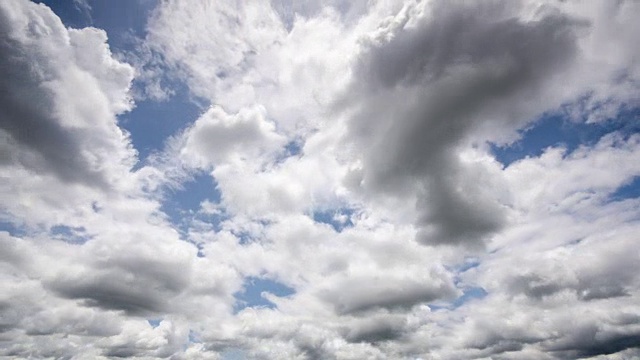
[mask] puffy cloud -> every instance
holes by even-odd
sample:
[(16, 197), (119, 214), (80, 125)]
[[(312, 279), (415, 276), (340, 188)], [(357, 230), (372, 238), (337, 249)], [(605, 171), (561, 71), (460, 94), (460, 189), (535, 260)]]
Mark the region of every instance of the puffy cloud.
[[(4, 357), (229, 359), (476, 359), (617, 359), (637, 357), (640, 329), (638, 259), (633, 240), (638, 230), (638, 198), (618, 198), (620, 187), (637, 182), (639, 138), (628, 125), (576, 148), (555, 145), (503, 166), (487, 143), (509, 147), (543, 116), (562, 116), (579, 123), (621, 124), (607, 119), (636, 111), (638, 70), (634, 2), (592, 2), (493, 1), (480, 3), (433, 1), (314, 1), (303, 4), (289, 1), (232, 2), (168, 1), (159, 3), (148, 20), (147, 31), (132, 59), (130, 49), (114, 49), (133, 62), (147, 99), (167, 100), (161, 106), (173, 106), (165, 79), (182, 81), (195, 100), (209, 105), (196, 120), (168, 139), (166, 148), (135, 169), (135, 148), (118, 124), (118, 115), (134, 109), (129, 88), (135, 71), (112, 55), (104, 31), (91, 28), (69, 30), (47, 6), (16, 0), (0, 4), (0, 72), (4, 79), (0, 96), (2, 196), (0, 246), (0, 355)], [(281, 296), (267, 288), (260, 295), (275, 306), (241, 308), (241, 293), (256, 277), (286, 286), (292, 293)], [(200, 206), (173, 216), (171, 199), (191, 190), (187, 183), (194, 173), (203, 173), (207, 194), (188, 193)]]
[[(125, 135), (116, 125), (115, 115), (131, 108), (127, 93), (128, 87), (133, 75), (132, 68), (113, 59), (106, 43), (106, 34), (99, 29), (66, 30), (62, 23), (48, 8), (22, 2), (11, 2), (2, 5), (2, 78), (2, 122), (3, 138), (13, 149), (10, 159), (5, 159), (5, 165), (20, 164), (38, 173), (55, 175), (59, 180), (106, 187), (113, 181), (108, 172), (131, 165), (133, 154)], [(77, 96), (79, 90), (83, 97)]]
[(284, 145), (284, 138), (276, 133), (274, 124), (266, 119), (265, 109), (260, 107), (245, 109), (234, 115), (229, 115), (221, 107), (213, 107), (202, 115), (185, 134), (186, 143), (181, 151), (186, 158), (193, 157), (201, 166), (208, 167), (215, 164), (222, 164), (247, 159), (252, 159), (266, 152), (273, 153)]
[(180, 239), (177, 231), (169, 227), (158, 212), (160, 204), (143, 191), (144, 172), (132, 173), (136, 157), (127, 135), (118, 125), (116, 116), (133, 108), (128, 92), (134, 69), (112, 57), (104, 31), (92, 28), (68, 29), (48, 7), (25, 1), (11, 1), (0, 5), (1, 28), (0, 33), (2, 84), (0, 110), (3, 155), (2, 218), (12, 235), (2, 231), (2, 355), (12, 357), (72, 357), (76, 354), (96, 358), (120, 354), (167, 357), (188, 342), (188, 328), (179, 320), (151, 329), (144, 316), (162, 317), (179, 313), (182, 319), (194, 316), (202, 305), (212, 301), (211, 312), (225, 312), (232, 307), (232, 294), (242, 281), (235, 273), (221, 268), (216, 278), (204, 277), (204, 271), (220, 265), (198, 262), (196, 247)]
[(495, 195), (486, 189), (496, 187), (491, 175), (481, 166), (461, 162), (459, 151), (479, 128), (489, 126), (496, 128), (521, 124), (548, 108), (548, 89), (576, 55), (576, 31), (582, 26), (568, 16), (554, 12), (543, 13), (534, 19), (520, 19), (517, 6), (495, 3), (467, 5), (437, 1), (429, 4), (427, 8), (409, 7), (366, 43), (355, 68), (355, 74), (348, 102), (357, 108), (349, 124), (350, 141), (354, 141), (363, 154), (361, 187), (370, 192), (418, 196), (418, 225), (425, 229), (422, 241), (429, 243), (478, 243), (505, 224), (505, 216), (501, 204), (495, 201)]
[[(235, 82), (241, 82), (243, 73), (251, 68), (255, 54), (270, 47), (284, 30), (277, 16), (265, 2), (260, 3), (244, 4), (229, 1), (214, 3), (199, 1), (183, 3), (173, 1), (165, 3), (158, 7), (150, 20), (148, 32), (148, 40), (166, 59), (168, 63), (184, 70), (190, 82), (192, 91), (205, 98), (212, 98), (222, 91), (231, 90), (224, 79), (231, 79)], [(238, 101), (244, 101), (241, 97)]]
[[(505, 172), (506, 178), (512, 188), (517, 188), (518, 197), (514, 197), (513, 205), (517, 209), (523, 211), (548, 211), (550, 207), (554, 207), (558, 210), (575, 208), (581, 203), (585, 205), (605, 201), (610, 194), (640, 174), (640, 169), (632, 159), (636, 157), (638, 151), (637, 147), (639, 138), (636, 134), (625, 139), (625, 135), (618, 133), (612, 133), (603, 137), (593, 148), (587, 147), (582, 147), (567, 155), (566, 147), (548, 148), (538, 159), (526, 159), (515, 163), (508, 167)], [(547, 204), (547, 208), (540, 209), (540, 204)], [(532, 180), (536, 180), (534, 185)]]
[(320, 291), (320, 296), (326, 299), (334, 305), (337, 312), (341, 314), (362, 313), (372, 309), (381, 308), (395, 309), (400, 308), (410, 308), (414, 305), (429, 302), (433, 302), (441, 298), (451, 297), (456, 293), (452, 283), (441, 274), (434, 272), (429, 276), (412, 278), (402, 274), (392, 274), (388, 272), (384, 275), (378, 274), (355, 274), (351, 271), (344, 274), (342, 279), (333, 280), (332, 288)]
[[(539, 157), (523, 159), (505, 169), (508, 178), (516, 174), (521, 166), (533, 166), (540, 170), (537, 174), (528, 173), (542, 181), (548, 176), (549, 184), (542, 192), (527, 185), (523, 177), (511, 183), (511, 188), (523, 187), (514, 194), (519, 211), (510, 228), (497, 237), (492, 254), (479, 266), (464, 273), (465, 281), (483, 285), (489, 295), (481, 301), (461, 307), (467, 318), (459, 324), (465, 330), (462, 344), (450, 343), (451, 350), (462, 345), (486, 356), (511, 351), (523, 357), (562, 359), (569, 358), (618, 358), (634, 352), (638, 323), (633, 304), (639, 279), (634, 269), (640, 254), (632, 249), (633, 234), (638, 226), (636, 214), (637, 200), (611, 201), (607, 195), (630, 177), (636, 176), (637, 170), (620, 170), (614, 180), (608, 178), (608, 172), (598, 173), (601, 168), (624, 162), (627, 145), (636, 142), (633, 137), (616, 143), (607, 135), (595, 146), (582, 148), (551, 166), (547, 158), (562, 149), (549, 149)], [(562, 182), (581, 170), (590, 173), (569, 192), (562, 191)], [(544, 200), (533, 198), (530, 194), (545, 195)], [(604, 155), (608, 162), (598, 162)], [(552, 172), (561, 169), (562, 176)]]
[(46, 6), (23, 1), (10, 1), (0, 6), (2, 21), (0, 47), (2, 80), (0, 100), (2, 155), (0, 170), (4, 179), (2, 186), (2, 202), (7, 210), (2, 217), (19, 224), (51, 226), (64, 223), (76, 228), (84, 225), (74, 223), (78, 213), (92, 214), (92, 201), (101, 201), (103, 197), (131, 187), (128, 174), (136, 160), (135, 151), (130, 144), (127, 133), (118, 127), (116, 115), (133, 108), (127, 92), (134, 73), (131, 67), (114, 59), (106, 42), (107, 38), (104, 31), (92, 28), (75, 30), (65, 28), (59, 18)]

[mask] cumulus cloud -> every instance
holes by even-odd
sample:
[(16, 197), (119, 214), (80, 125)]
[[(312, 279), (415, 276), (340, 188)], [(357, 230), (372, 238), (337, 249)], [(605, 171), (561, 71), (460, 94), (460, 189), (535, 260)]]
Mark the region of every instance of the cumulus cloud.
[[(62, 181), (78, 182), (94, 186), (107, 186), (110, 180), (105, 173), (113, 168), (131, 163), (132, 151), (128, 146), (125, 134), (115, 125), (115, 115), (131, 108), (127, 93), (128, 86), (133, 76), (132, 68), (113, 59), (106, 44), (106, 34), (99, 29), (67, 30), (56, 16), (44, 6), (26, 6), (18, 1), (2, 5), (2, 78), (2, 123), (3, 137), (10, 146), (22, 151), (11, 151), (11, 159), (5, 159), (5, 164), (20, 164), (38, 173), (52, 174)], [(77, 89), (83, 89), (81, 98), (76, 97)]]
[[(639, 85), (637, 3), (632, 1), (580, 3), (572, 1), (320, 1), (163, 1), (151, 11), (143, 36), (118, 47), (103, 29), (72, 29), (47, 6), (23, 0), (13, 0), (0, 4), (0, 160), (0, 288), (0, 355), (9, 358), (335, 359), (624, 359), (640, 357), (639, 254), (634, 243), (639, 229), (637, 187), (640, 140), (636, 131)], [(145, 105), (180, 109), (176, 86), (184, 86), (190, 100), (204, 105), (202, 113), (164, 140), (166, 145), (144, 163), (137, 163), (135, 147), (119, 118), (146, 116)], [(558, 120), (571, 129), (596, 131), (549, 143), (557, 134), (544, 124)], [(102, 15), (88, 2), (72, 3), (98, 23)], [(505, 162), (496, 149), (513, 154), (514, 161)], [(546, 132), (543, 140), (532, 137), (531, 129)], [(137, 140), (158, 135), (151, 127)]]
[(499, 3), (463, 5), (435, 1), (422, 14), (414, 7), (400, 13), (390, 26), (382, 29), (366, 44), (356, 68), (352, 93), (359, 108), (350, 122), (349, 136), (364, 150), (361, 186), (374, 193), (418, 194), (418, 224), (425, 229), (422, 241), (429, 243), (479, 243), (505, 223), (504, 211), (491, 192), (486, 190), (495, 184), (483, 168), (463, 163), (459, 158), (460, 148), (478, 127), (489, 126), (498, 128), (526, 121), (552, 104), (543, 104), (553, 80), (566, 68), (576, 51), (576, 32), (580, 24), (565, 15), (556, 13), (542, 14), (536, 19), (524, 20), (509, 6)]
[(84, 226), (73, 222), (71, 214), (92, 213), (91, 202), (130, 186), (125, 176), (136, 161), (136, 153), (130, 143), (127, 133), (118, 126), (116, 116), (133, 108), (127, 92), (134, 73), (131, 67), (114, 59), (106, 42), (106, 33), (98, 28), (68, 29), (48, 7), (23, 1), (10, 1), (0, 7), (2, 19), (1, 42), (2, 66), (1, 116), (2, 159), (0, 170), (4, 179), (2, 186), (2, 200), (7, 210), (2, 217), (16, 222), (48, 227), (65, 222), (73, 228)]
[(436, 280), (430, 277), (412, 279), (401, 275), (389, 274), (373, 276), (347, 273), (346, 278), (332, 281), (334, 288), (322, 291), (320, 295), (334, 304), (337, 312), (343, 314), (358, 313), (377, 308), (395, 309), (400, 308), (409, 308), (417, 304), (435, 301), (442, 297), (452, 297), (455, 293), (455, 289), (449, 279), (438, 279), (435, 273)]
[(201, 116), (188, 131), (186, 135), (186, 143), (181, 151), (187, 156), (195, 157), (205, 164), (217, 164), (229, 162), (233, 162), (233, 157), (252, 158), (270, 150), (273, 152), (284, 145), (283, 138), (275, 132), (275, 126), (265, 118), (265, 112), (264, 108), (245, 109), (234, 116), (228, 114), (219, 107), (214, 107)]

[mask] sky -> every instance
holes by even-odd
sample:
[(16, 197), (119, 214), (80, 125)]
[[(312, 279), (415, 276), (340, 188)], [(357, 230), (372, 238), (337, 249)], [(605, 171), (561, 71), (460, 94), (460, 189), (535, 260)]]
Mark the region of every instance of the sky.
[(8, 359), (412, 359), (543, 359), (640, 360), (640, 46), (640, 1), (514, 0), (464, 1), (426, 0), (218, 0), (0, 0), (0, 357)]

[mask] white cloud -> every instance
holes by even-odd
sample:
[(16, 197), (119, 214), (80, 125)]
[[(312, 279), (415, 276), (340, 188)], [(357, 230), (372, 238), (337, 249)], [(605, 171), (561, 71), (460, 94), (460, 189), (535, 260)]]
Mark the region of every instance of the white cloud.
[[(0, 4), (0, 120), (1, 218), (10, 232), (0, 232), (0, 355), (9, 357), (226, 359), (235, 355), (254, 359), (504, 359), (635, 358), (640, 334), (638, 254), (634, 241), (638, 228), (638, 198), (619, 200), (610, 196), (638, 177), (639, 136), (620, 130), (572, 151), (555, 145), (503, 167), (489, 150), (488, 141), (508, 146), (544, 114), (567, 114), (576, 122), (603, 122), (638, 105), (637, 3), (506, 1), (475, 3), (440, 1), (382, 1), (250, 2), (164, 1), (152, 13), (135, 65), (146, 92), (138, 99), (166, 100), (171, 91), (161, 79), (183, 80), (191, 95), (211, 105), (191, 124), (167, 140), (166, 149), (135, 171), (136, 153), (126, 132), (118, 126), (118, 116), (134, 108), (130, 87), (134, 68), (112, 57), (105, 31), (91, 28), (69, 30), (47, 6), (16, 0)], [(201, 207), (177, 221), (165, 214), (169, 188), (180, 188), (195, 172), (203, 172), (221, 199), (202, 199)], [(275, 308), (233, 307), (247, 277), (274, 280), (294, 290), (288, 297), (263, 292)]]
[(185, 157), (193, 157), (205, 168), (209, 165), (230, 163), (255, 158), (266, 152), (274, 152), (284, 145), (284, 138), (276, 133), (274, 124), (266, 119), (265, 109), (260, 107), (242, 110), (236, 114), (230, 116), (221, 107), (212, 107), (200, 117), (186, 133), (186, 143), (181, 151)]
[(565, 148), (549, 148), (538, 158), (524, 159), (512, 164), (505, 170), (506, 180), (517, 195), (514, 200), (515, 209), (526, 212), (551, 212), (570, 211), (595, 205), (606, 201), (611, 193), (640, 174), (640, 168), (633, 159), (638, 157), (639, 136), (634, 135), (625, 140), (620, 133), (613, 133), (603, 137), (594, 147), (582, 147), (567, 155)]
[(55, 217), (64, 217), (65, 211), (90, 212), (90, 199), (97, 200), (109, 191), (126, 187), (122, 180), (136, 160), (127, 135), (117, 125), (116, 115), (132, 108), (128, 94), (128, 88), (133, 76), (132, 68), (111, 58), (104, 31), (90, 28), (80, 30), (66, 29), (60, 20), (47, 7), (20, 1), (13, 1), (2, 4), (2, 86), (1, 129), (3, 160), (0, 170), (4, 179), (2, 187), (3, 202), (11, 214), (32, 225), (42, 223), (53, 226)]

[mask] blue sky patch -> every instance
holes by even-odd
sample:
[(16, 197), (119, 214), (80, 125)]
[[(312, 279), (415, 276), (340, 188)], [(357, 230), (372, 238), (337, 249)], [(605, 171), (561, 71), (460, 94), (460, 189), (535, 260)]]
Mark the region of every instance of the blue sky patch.
[(295, 156), (301, 153), (303, 145), (301, 141), (297, 140), (295, 141), (290, 141), (290, 142), (286, 144), (285, 149), (287, 153), (287, 156)]
[(284, 151), (277, 156), (276, 161), (277, 163), (281, 163), (285, 161), (289, 158), (295, 156), (301, 155), (304, 143), (301, 139), (295, 139), (288, 142), (284, 147)]
[(336, 232), (340, 232), (349, 227), (353, 226), (351, 219), (352, 214), (354, 213), (354, 209), (344, 208), (339, 209), (321, 210), (313, 211), (313, 219), (315, 222), (327, 224), (333, 227)]
[(295, 293), (295, 290), (283, 284), (273, 280), (255, 277), (246, 277), (244, 283), (244, 287), (242, 291), (234, 295), (236, 299), (236, 303), (234, 306), (235, 313), (247, 307), (261, 307), (274, 308), (277, 306), (262, 296), (262, 292), (268, 292), (280, 297), (284, 297), (289, 296)]
[(87, 1), (88, 8), (76, 1), (44, 0), (36, 0), (36, 2), (45, 4), (55, 12), (62, 20), (65, 25), (72, 28), (82, 28), (90, 26), (105, 30), (109, 35), (108, 44), (117, 47), (121, 47), (129, 43), (131, 36), (143, 36), (146, 31), (147, 19), (158, 2), (154, 1), (106, 0), (95, 0)]
[(523, 158), (540, 156), (547, 147), (563, 146), (567, 148), (567, 155), (580, 146), (592, 146), (606, 134), (617, 131), (626, 136), (640, 132), (640, 123), (638, 119), (640, 109), (634, 109), (620, 114), (617, 118), (597, 123), (590, 124), (583, 122), (575, 122), (560, 114), (551, 114), (543, 116), (528, 127), (520, 131), (521, 138), (512, 144), (505, 146), (500, 146), (490, 143), (491, 149), (497, 160), (506, 167), (512, 163)]
[(619, 201), (627, 199), (636, 198), (640, 197), (640, 176), (635, 176), (632, 181), (620, 187), (608, 197), (612, 201)]
[(249, 244), (253, 242), (253, 240), (250, 233), (245, 231), (232, 231), (233, 235), (238, 238), (239, 242), (241, 245), (245, 245)]
[(138, 40), (144, 38), (148, 19), (158, 2), (156, 1), (104, 0), (79, 1), (36, 0), (36, 2), (45, 4), (53, 10), (61, 19), (65, 26), (72, 28), (94, 27), (106, 31), (108, 36), (107, 41), (112, 52), (116, 54), (135, 53)]
[(89, 26), (93, 26), (92, 11), (73, 1), (45, 0), (35, 0), (35, 2), (44, 4), (53, 10), (61, 19), (65, 25), (65, 26), (73, 28), (83, 28)]
[(194, 122), (202, 112), (202, 108), (192, 100), (183, 85), (173, 82), (169, 85), (176, 93), (168, 100), (159, 102), (151, 100), (137, 101), (134, 109), (130, 112), (119, 116), (120, 126), (129, 132), (132, 143), (138, 152), (139, 166), (143, 165), (145, 159), (151, 154), (162, 150), (167, 139)]
[(6, 220), (0, 220), (0, 231), (4, 231), (8, 232), (11, 236), (17, 237), (21, 237), (25, 236), (27, 232), (26, 231), (23, 226), (18, 225)]
[(487, 296), (488, 294), (484, 288), (480, 287), (468, 287), (463, 289), (463, 294), (452, 302), (451, 305), (454, 308), (460, 307), (467, 302), (474, 299), (481, 299)]
[(147, 320), (149, 324), (150, 325), (154, 328), (158, 327), (163, 319), (159, 318), (161, 319), (149, 319)]
[(190, 219), (200, 208), (200, 204), (206, 200), (216, 203), (220, 203), (221, 194), (217, 188), (217, 184), (214, 178), (210, 175), (206, 173), (197, 173), (190, 179), (182, 184), (180, 189), (168, 189), (166, 192), (166, 197), (163, 202), (161, 209), (164, 213), (168, 215), (171, 222), (177, 225), (185, 225), (184, 221)]
[(462, 288), (463, 294), (451, 302), (449, 303), (440, 303), (427, 304), (432, 311), (436, 311), (442, 309), (455, 309), (474, 299), (481, 299), (487, 296), (488, 294), (484, 288), (476, 286), (470, 286)]
[(75, 228), (63, 225), (56, 225), (50, 228), (50, 233), (52, 238), (60, 240), (68, 243), (77, 244), (82, 244), (89, 240), (89, 237), (84, 234), (86, 230), (82, 227)]

